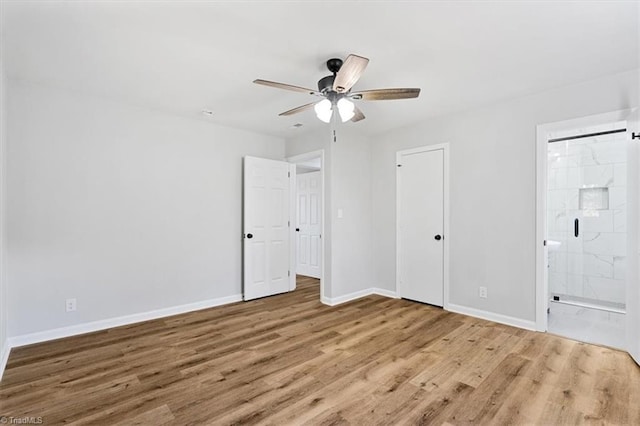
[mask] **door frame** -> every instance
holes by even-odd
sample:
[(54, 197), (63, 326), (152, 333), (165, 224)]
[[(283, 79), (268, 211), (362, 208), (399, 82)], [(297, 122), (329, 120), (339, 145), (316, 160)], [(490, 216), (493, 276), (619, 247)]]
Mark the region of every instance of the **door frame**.
[[(325, 242), (327, 239), (325, 224), (326, 188), (325, 179), (325, 151), (323, 149), (313, 151), (292, 156), (286, 158), (285, 161), (291, 163), (295, 170), (295, 164), (315, 158), (320, 158), (321, 201), (322, 205), (320, 218), (321, 222), (321, 247), (320, 294), (320, 300), (325, 300), (326, 291), (325, 286), (329, 284), (326, 279), (325, 270), (326, 266), (325, 251)], [(296, 254), (295, 233), (292, 238), (292, 245), (291, 260), (294, 282), (296, 276), (297, 258)], [(297, 185), (292, 191), (294, 214), (295, 219), (295, 200), (297, 192)], [(295, 225), (290, 228), (294, 229)]]
[(547, 309), (548, 305), (548, 280), (546, 264), (547, 250), (544, 243), (547, 233), (547, 165), (547, 145), (549, 133), (577, 129), (583, 127), (589, 127), (627, 120), (633, 109), (624, 109), (610, 112), (543, 124), (536, 126), (536, 217), (535, 244), (535, 280), (536, 286), (535, 313), (536, 331), (546, 332), (548, 327)]
[[(443, 309), (449, 310), (449, 292), (450, 277), (449, 258), (450, 242), (449, 221), (450, 217), (449, 208), (450, 208), (449, 201), (450, 184), (449, 171), (449, 143), (442, 143), (440, 144), (428, 145), (410, 149), (401, 150), (396, 152), (396, 168), (401, 163), (401, 159), (403, 155), (442, 150), (443, 154), (443, 230), (444, 237), (443, 240)], [(400, 257), (400, 204), (399, 197), (401, 182), (401, 176), (396, 173), (396, 277), (396, 294), (400, 297)]]
[[(317, 201), (320, 209), (315, 209), (318, 215), (317, 220), (321, 222), (319, 228), (316, 221), (314, 229), (316, 229), (319, 237), (319, 241), (322, 245), (322, 212), (323, 206), (321, 205), (322, 199), (321, 200), (322, 184), (318, 182), (321, 178), (320, 169), (312, 171), (308, 171), (298, 174), (296, 169), (296, 213), (295, 217), (298, 221), (295, 222), (295, 231), (294, 235), (296, 247), (296, 256), (302, 253), (300, 249), (302, 245), (298, 243), (302, 241), (303, 234), (303, 225), (299, 222), (300, 218), (300, 187), (298, 183), (312, 175), (321, 187), (315, 189), (320, 197)], [(312, 268), (311, 263), (311, 231), (307, 229), (308, 235), (307, 235), (309, 243), (308, 246), (309, 249), (306, 254), (308, 262), (306, 266), (309, 270), (306, 270), (300, 275), (309, 276), (320, 280), (322, 265), (322, 246), (318, 247), (318, 253), (320, 265), (318, 268)], [(307, 226), (311, 228), (311, 199), (309, 197), (306, 210), (307, 212)], [(298, 263), (296, 258), (296, 274), (301, 272), (297, 268), (298, 266), (305, 268), (303, 265)], [(306, 190), (312, 192), (310, 185)], [(302, 250), (303, 254), (306, 250)], [(312, 272), (310, 269), (314, 269)]]

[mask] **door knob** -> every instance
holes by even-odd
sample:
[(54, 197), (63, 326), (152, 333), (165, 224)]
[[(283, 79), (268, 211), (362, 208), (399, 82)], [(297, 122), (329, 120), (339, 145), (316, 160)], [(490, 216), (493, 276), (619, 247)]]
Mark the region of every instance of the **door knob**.
[(253, 234), (249, 233), (248, 235), (247, 233), (247, 238), (249, 239), (253, 238)]
[(298, 228), (296, 228), (296, 232), (299, 232), (301, 230)]
[(442, 239), (442, 236), (438, 234), (439, 235), (435, 235), (435, 240), (439, 240), (438, 241)]

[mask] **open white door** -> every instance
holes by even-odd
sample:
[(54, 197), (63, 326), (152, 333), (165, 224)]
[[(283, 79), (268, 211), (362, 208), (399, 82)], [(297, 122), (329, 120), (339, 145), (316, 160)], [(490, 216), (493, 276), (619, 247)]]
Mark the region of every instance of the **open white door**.
[(318, 170), (317, 172), (297, 174), (297, 220), (296, 224), (297, 250), (297, 262), (296, 273), (302, 275), (316, 278), (320, 278), (321, 274), (321, 252), (322, 248), (321, 239), (322, 223), (321, 225), (322, 209), (321, 178), (321, 174)]
[(291, 183), (295, 176), (291, 171), (296, 167), (286, 162), (252, 157), (244, 157), (244, 190), (243, 261), (244, 265), (243, 286), (244, 301), (290, 291), (295, 288), (295, 276), (291, 276), (291, 243), (293, 239), (290, 225), (293, 187)]
[(640, 226), (639, 222), (640, 214), (640, 128), (639, 111), (636, 107), (627, 120), (628, 147), (627, 180), (628, 195), (627, 199), (628, 207), (628, 218), (627, 251), (628, 271), (626, 291), (626, 318), (627, 350), (637, 363), (640, 364)]

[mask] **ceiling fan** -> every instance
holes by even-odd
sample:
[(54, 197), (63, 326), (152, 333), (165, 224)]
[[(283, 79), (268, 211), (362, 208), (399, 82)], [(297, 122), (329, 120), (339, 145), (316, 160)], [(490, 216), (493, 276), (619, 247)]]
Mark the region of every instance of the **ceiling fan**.
[(350, 121), (355, 122), (365, 119), (365, 115), (351, 100), (360, 100), (371, 101), (415, 98), (419, 96), (420, 88), (399, 88), (364, 90), (352, 92), (352, 88), (361, 76), (370, 60), (357, 55), (350, 54), (343, 63), (343, 60), (336, 58), (329, 59), (326, 64), (328, 69), (332, 74), (323, 78), (318, 81), (318, 90), (309, 89), (297, 86), (259, 79), (252, 81), (257, 84), (288, 90), (306, 93), (323, 99), (297, 107), (279, 114), (281, 116), (287, 116), (302, 112), (313, 108), (318, 118), (324, 122), (329, 123), (336, 108), (342, 122)]

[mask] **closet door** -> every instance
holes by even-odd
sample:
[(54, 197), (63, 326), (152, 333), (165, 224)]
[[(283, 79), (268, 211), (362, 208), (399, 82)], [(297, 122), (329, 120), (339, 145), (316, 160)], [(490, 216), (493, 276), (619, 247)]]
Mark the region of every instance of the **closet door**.
[(444, 296), (444, 149), (416, 151), (412, 150), (399, 152), (397, 159), (397, 243), (398, 293), (400, 297), (443, 307)]
[(320, 278), (321, 272), (321, 219), (322, 215), (321, 178), (320, 172), (297, 174), (297, 225), (296, 229), (297, 239), (297, 262), (296, 273), (302, 275), (316, 278)]

